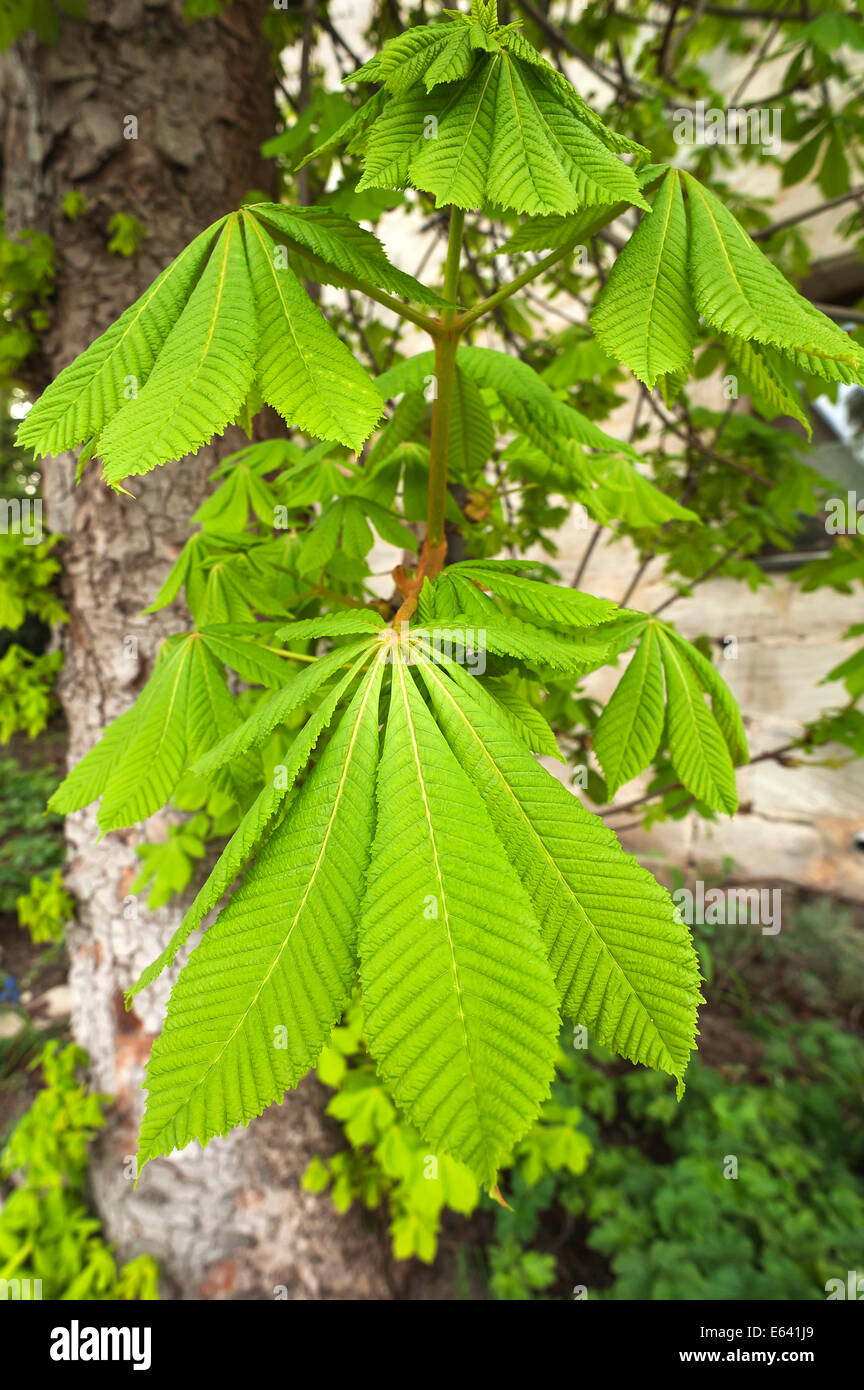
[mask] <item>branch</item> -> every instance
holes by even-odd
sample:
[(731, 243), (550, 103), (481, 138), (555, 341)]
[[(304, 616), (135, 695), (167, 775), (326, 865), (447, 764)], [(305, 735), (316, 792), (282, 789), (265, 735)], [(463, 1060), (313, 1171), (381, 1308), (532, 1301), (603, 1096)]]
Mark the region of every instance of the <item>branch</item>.
[(544, 273), (547, 269), (561, 260), (579, 244), (578, 238), (574, 237), (525, 270), (512, 281), (457, 318), (455, 326), (462, 332), (487, 313), (491, 311), (524, 286)]
[(693, 580), (685, 593), (675, 592), (667, 598), (653, 610), (653, 616), (657, 616), (674, 602), (684, 597), (690, 597), (694, 589), (709, 579), (731, 558), (742, 551), (740, 543), (726, 548), (716, 560), (700, 575)]
[[(603, 818), (631, 810), (675, 790), (685, 789), (681, 782), (674, 782), (621, 804), (608, 806), (597, 813)], [(800, 742), (793, 742), (765, 752), (756, 756), (742, 766), (751, 766), (762, 761), (771, 760), (781, 761), (784, 756), (800, 746)], [(633, 827), (629, 826), (613, 827), (617, 833)], [(689, 800), (696, 800), (696, 796), (691, 796)], [(633, 822), (634, 827), (642, 822)]]
[[(433, 578), (441, 572), (447, 552), (445, 528), (450, 425), (456, 384), (456, 358), (461, 332), (453, 311), (445, 309), (433, 335), (435, 345), (434, 376), (435, 394), (432, 413), (428, 486), (427, 530), (418, 565), (413, 577), (408, 576), (403, 566), (397, 566), (392, 575), (404, 600), (393, 618), (393, 626), (397, 629), (416, 612), (419, 594), (426, 576)], [(451, 302), (457, 300), (465, 217), (464, 210), (452, 206), (443, 289), (444, 298)]]
[(864, 196), (864, 185), (826, 201), (816, 206), (788, 216), (766, 227), (758, 229), (750, 234), (754, 241), (767, 239), (778, 231), (783, 230), (849, 201), (858, 199)]
[(579, 60), (597, 77), (618, 92), (622, 88), (618, 77), (610, 77), (594, 59), (571, 40), (568, 35), (542, 12), (529, 0), (517, 0), (520, 9), (534, 21), (552, 43), (564, 49)]
[(697, 0), (654, 0), (670, 8), (700, 9), (705, 14), (725, 18), (799, 24), (806, 24), (816, 19), (824, 17), (828, 12), (811, 13), (806, 9), (794, 12), (789, 12), (767, 9), (751, 9), (708, 4), (703, 6), (699, 5)]
[(408, 320), (428, 333), (434, 338), (439, 334), (441, 327), (439, 320), (411, 307), (395, 297), (360, 278), (340, 270), (340, 275), (346, 286), (361, 293), (397, 314), (400, 318)]
[(812, 301), (814, 307), (826, 316), (839, 322), (846, 321), (864, 325), (864, 311), (833, 305)]
[(773, 482), (747, 465), (738, 462), (718, 453), (693, 437), (689, 437), (678, 427), (676, 423), (661, 410), (653, 395), (643, 383), (642, 389), (653, 411), (669, 431), (704, 457), (741, 473), (768, 488), (773, 488)]

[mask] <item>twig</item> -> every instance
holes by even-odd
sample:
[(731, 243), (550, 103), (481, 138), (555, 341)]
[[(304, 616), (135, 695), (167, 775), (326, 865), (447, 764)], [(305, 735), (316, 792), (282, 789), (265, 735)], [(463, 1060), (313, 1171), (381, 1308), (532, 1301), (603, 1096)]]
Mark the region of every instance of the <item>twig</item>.
[(849, 201), (861, 198), (864, 193), (864, 185), (808, 209), (792, 214), (766, 227), (758, 229), (751, 233), (751, 238), (755, 241), (766, 239), (778, 232), (824, 212)]

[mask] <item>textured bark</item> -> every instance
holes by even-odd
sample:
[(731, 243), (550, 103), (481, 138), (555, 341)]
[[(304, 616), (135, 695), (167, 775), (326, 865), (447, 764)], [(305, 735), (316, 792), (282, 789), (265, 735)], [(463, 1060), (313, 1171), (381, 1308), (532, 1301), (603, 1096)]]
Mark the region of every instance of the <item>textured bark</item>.
[[(56, 299), (33, 384), (39, 388), (105, 329), (198, 230), (234, 206), (250, 188), (267, 189), (273, 178), (257, 149), (273, 129), (273, 80), (256, 7), (234, 2), (220, 18), (184, 24), (179, 0), (91, 0), (89, 24), (67, 23), (60, 47), (49, 51), (26, 39), (0, 65), (5, 158), (4, 193), (9, 235), (31, 226), (52, 234), (57, 246)], [(289, 1298), (389, 1298), (394, 1278), (379, 1232), (298, 1189), (309, 1156), (332, 1147), (320, 1092), (311, 1080), (245, 1131), (151, 1164), (134, 1192), (132, 1177), (143, 1069), (176, 971), (169, 972), (125, 1013), (122, 992), (166, 942), (179, 920), (175, 909), (150, 913), (127, 894), (138, 867), (135, 845), (164, 831), (164, 819), (98, 841), (93, 813), (89, 810), (68, 818), (69, 883), (79, 902), (78, 925), (69, 933), (74, 1034), (91, 1056), (94, 1085), (118, 1098), (93, 1173), (94, 1196), (122, 1258), (144, 1249), (160, 1257), (169, 1294), (189, 1298), (272, 1297), (281, 1285)], [(60, 695), (68, 720), (72, 764), (92, 746), (104, 725), (129, 705), (144, 683), (161, 640), (185, 623), (177, 605), (152, 616), (140, 615), (187, 538), (187, 521), (205, 493), (217, 451), (209, 449), (132, 482), (135, 500), (113, 496), (90, 468), (76, 489), (71, 456), (49, 460), (43, 472), (48, 526), (65, 534), (65, 594), (71, 616)], [(136, 215), (149, 232), (140, 254), (130, 260), (106, 253), (106, 222), (118, 209)], [(72, 188), (85, 194), (89, 210), (74, 224), (60, 216), (60, 199)], [(123, 138), (128, 116), (138, 120), (138, 139)], [(230, 431), (219, 452), (239, 444)]]

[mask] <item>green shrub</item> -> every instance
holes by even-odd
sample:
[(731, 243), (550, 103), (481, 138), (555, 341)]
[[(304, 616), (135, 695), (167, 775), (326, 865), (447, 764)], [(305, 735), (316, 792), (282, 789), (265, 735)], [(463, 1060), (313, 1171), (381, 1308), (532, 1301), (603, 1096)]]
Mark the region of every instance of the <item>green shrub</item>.
[(41, 766), (25, 768), (12, 758), (0, 759), (0, 913), (14, 913), (17, 899), (28, 892), (32, 877), (49, 875), (63, 864), (65, 855), (62, 833), (63, 817), (44, 812), (45, 803), (56, 785), (56, 777), (51, 767)]
[[(490, 1206), (469, 1168), (446, 1155), (429, 1153), (429, 1145), (414, 1127), (401, 1119), (380, 1081), (362, 1042), (362, 1012), (355, 1002), (342, 1026), (336, 1028), (320, 1059), (317, 1074), (322, 1083), (336, 1090), (327, 1111), (342, 1124), (349, 1147), (328, 1159), (314, 1158), (302, 1180), (305, 1189), (319, 1193), (329, 1188), (332, 1201), (341, 1210), (347, 1210), (356, 1199), (371, 1209), (387, 1202), (394, 1256), (401, 1259), (416, 1256), (428, 1264), (434, 1260), (444, 1208), (469, 1216), (481, 1201)], [(511, 1161), (522, 1182), (531, 1189), (551, 1172), (582, 1173), (591, 1150), (587, 1138), (578, 1128), (579, 1110), (559, 1103), (554, 1093), (533, 1129), (517, 1144)]]
[(16, 899), (19, 925), (29, 930), (32, 940), (36, 943), (61, 940), (63, 934), (64, 924), (74, 915), (74, 899), (64, 890), (61, 870), (56, 869), (49, 879), (31, 878), (29, 893)]
[(118, 1269), (112, 1248), (101, 1239), (99, 1221), (93, 1217), (84, 1200), (89, 1143), (104, 1123), (104, 1105), (111, 1097), (88, 1093), (78, 1074), (87, 1056), (73, 1044), (63, 1047), (55, 1039), (46, 1044), (36, 1064), (42, 1064), (45, 1085), (14, 1129), (0, 1156), (0, 1176), (9, 1179), (14, 1173), (15, 1183), (0, 1209), (0, 1279), (40, 1280), (43, 1300), (152, 1300), (157, 1298), (157, 1266), (152, 1258), (143, 1254)]
[(862, 1264), (864, 1134), (860, 1125), (860, 1085), (864, 1067), (864, 1042), (825, 1019), (798, 1024), (787, 1015), (762, 1025), (762, 1036), (750, 1043), (764, 1054), (756, 1079), (748, 1079), (741, 1066), (716, 1069), (698, 1060), (691, 1065), (686, 1093), (679, 1104), (661, 1075), (619, 1063), (604, 1048), (561, 1046), (556, 1084), (538, 1123), (519, 1144), (502, 1178), (500, 1206), (479, 1192), (462, 1165), (434, 1159), (416, 1131), (400, 1121), (363, 1048), (361, 1014), (356, 1005), (322, 1056), (318, 1079), (336, 1090), (327, 1111), (342, 1124), (349, 1147), (327, 1160), (314, 1159), (303, 1181), (308, 1191), (326, 1191), (342, 1211), (357, 1199), (370, 1209), (387, 1204), (395, 1256), (433, 1260), (444, 1210), (494, 1212), (494, 1237), (486, 1252), (486, 1275), (491, 1297), (505, 1301), (567, 1296), (584, 1287), (587, 1298), (675, 1300), (776, 1300), (824, 1298), (826, 1281)]
[(542, 1214), (553, 1206), (588, 1226), (586, 1246), (608, 1261), (610, 1281), (588, 1289), (588, 1297), (669, 1300), (776, 1300), (825, 1298), (825, 1281), (861, 1265), (864, 1222), (864, 1136), (860, 1127), (861, 1077), (864, 1072), (864, 1042), (823, 1019), (799, 1024), (787, 1017), (781, 1026), (765, 1025), (759, 1082), (744, 1078), (742, 1068), (715, 1069), (698, 1060), (690, 1069), (685, 1099), (678, 1105), (656, 1076), (642, 1069), (622, 1071), (601, 1048), (568, 1056), (560, 1082), (569, 1102), (582, 1108), (596, 1156), (578, 1181), (558, 1173), (553, 1188), (534, 1194), (523, 1189), (510, 1196), (513, 1212), (499, 1211), (490, 1266), (494, 1278), (503, 1251), (518, 1243), (524, 1250), (537, 1238)]
[(22, 732), (32, 739), (44, 730), (57, 705), (53, 693), (56, 676), (63, 662), (63, 653), (58, 651), (35, 655), (22, 646), (11, 644), (4, 655), (0, 657), (0, 743), (7, 743), (15, 733)]

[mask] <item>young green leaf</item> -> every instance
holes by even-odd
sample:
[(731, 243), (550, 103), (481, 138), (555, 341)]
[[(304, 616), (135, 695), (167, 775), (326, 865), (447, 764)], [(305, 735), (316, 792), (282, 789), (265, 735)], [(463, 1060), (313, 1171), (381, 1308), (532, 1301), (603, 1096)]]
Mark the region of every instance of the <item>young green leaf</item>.
[(149, 986), (174, 959), (178, 951), (211, 910), (217, 906), (240, 872), (246, 868), (284, 804), (293, 798), (295, 780), (308, 763), (318, 739), (331, 722), (338, 706), (347, 695), (362, 668), (357, 662), (332, 688), (296, 735), (272, 783), (264, 787), (246, 813), (166, 948), (145, 970), (127, 995), (127, 1004), (141, 989)]
[(144, 474), (163, 462), (195, 452), (234, 421), (253, 383), (258, 340), (251, 286), (237, 214), (231, 214), (225, 223), (220, 238), (186, 305), (164, 343), (149, 378), (108, 422), (98, 441), (97, 450), (104, 461), (104, 477), (114, 485), (128, 476)]
[(662, 628), (657, 628), (666, 680), (667, 700), (666, 734), (671, 761), (683, 784), (698, 799), (731, 815), (736, 811), (738, 802), (734, 768), (728, 748), (716, 720), (708, 710), (701, 687), (692, 667), (678, 644), (674, 643)]
[[(70, 812), (102, 796), (97, 821), (103, 833), (145, 820), (169, 800), (188, 766), (217, 740), (223, 738), (240, 722), (234, 701), (226, 687), (223, 669), (201, 634), (194, 633), (169, 643), (135, 706), (111, 725), (100, 741), (77, 765), (51, 799), (52, 809)], [(245, 788), (229, 784), (223, 789), (241, 799)]]
[(148, 1100), (140, 1135), (139, 1164), (197, 1139), (202, 1143), (254, 1118), (298, 1082), (317, 1058), (349, 998), (355, 970), (355, 939), (365, 872), (373, 834), (375, 773), (378, 759), (378, 705), (382, 666), (378, 660), (364, 681), (284, 822), (263, 848), (241, 885), (193, 954), (172, 991), (163, 1032), (155, 1042), (145, 1078)]
[(678, 648), (694, 671), (701, 685), (710, 697), (712, 713), (725, 739), (731, 756), (736, 765), (745, 764), (749, 761), (748, 744), (739, 708), (729, 688), (717, 670), (698, 648), (684, 639), (674, 629), (667, 627), (663, 631), (670, 642)]
[(654, 624), (648, 623), (632, 658), (612, 697), (607, 704), (595, 728), (593, 746), (605, 775), (610, 801), (621, 786), (649, 766), (658, 749), (664, 726), (664, 694), (663, 669)]
[(810, 373), (853, 384), (864, 377), (864, 351), (844, 332), (799, 295), (782, 274), (762, 253), (722, 202), (691, 175), (685, 172), (690, 226), (689, 266), (695, 306), (711, 326), (721, 332), (776, 348)]
[(17, 431), (18, 446), (32, 449), (40, 456), (59, 454), (99, 435), (104, 426), (122, 408), (132, 389), (139, 390), (147, 380), (163, 343), (179, 319), (225, 219), (218, 220), (198, 236), (172, 261), (140, 298), (125, 311), (115, 323), (57, 376), (30, 410)]
[(687, 220), (678, 171), (670, 169), (654, 197), (651, 215), (645, 215), (615, 261), (590, 320), (599, 342), (615, 359), (623, 363), (651, 389), (660, 376), (691, 365), (698, 324), (692, 304), (687, 272)]
[(612, 601), (594, 597), (571, 588), (550, 584), (510, 572), (509, 568), (500, 567), (495, 561), (469, 560), (449, 567), (446, 573), (460, 575), (491, 590), (505, 602), (540, 622), (563, 628), (601, 625), (615, 619), (619, 610)]
[(381, 243), (373, 232), (325, 207), (289, 207), (278, 204), (254, 204), (243, 207), (244, 218), (263, 223), (278, 234), (278, 242), (301, 258), (311, 277), (320, 283), (344, 286), (362, 280), (417, 304), (441, 307), (445, 302), (438, 293), (393, 265), (388, 259)]
[(591, 1028), (599, 1041), (630, 1060), (670, 1073), (681, 1083), (694, 1042), (697, 1006), (700, 1000), (698, 965), (686, 926), (679, 922), (669, 895), (632, 857), (624, 853), (613, 833), (579, 804), (575, 796), (536, 763), (531, 754), (475, 699), (472, 679), (456, 665), (441, 667), (422, 660), (417, 664), (437, 719), (460, 764), (483, 799), (497, 834), (533, 902), (564, 1014)]
[(367, 375), (312, 302), (289, 266), (280, 261), (279, 249), (256, 216), (244, 214), (244, 238), (260, 333), (255, 379), (262, 396), (286, 421), (319, 438), (333, 439), (358, 450), (382, 414), (379, 397)]
[[(390, 705), (379, 779), (379, 817), (358, 939), (367, 1044), (398, 1104), (429, 1141), (467, 1164), (487, 1185), (494, 1182), (499, 1166), (534, 1119), (552, 1081), (558, 1025), (555, 992), (529, 903), (496, 837), (483, 804), (432, 719), (403, 662), (394, 663)], [(492, 898), (484, 884), (495, 884)]]
[(452, 11), (450, 25), (420, 26), (388, 42), (377, 59), (354, 75), (357, 80), (383, 82), (388, 100), (352, 131), (352, 149), (363, 149), (365, 172), (357, 187), (413, 187), (432, 193), (438, 205), (478, 208), (488, 203), (530, 214), (569, 214), (581, 207), (620, 201), (646, 207), (634, 171), (612, 152), (642, 149), (613, 134), (522, 35), (491, 17), (466, 23), (468, 17)]
[(209, 777), (218, 769), (240, 758), (253, 748), (258, 747), (282, 723), (328, 680), (345, 666), (351, 666), (352, 659), (357, 658), (352, 670), (357, 673), (375, 649), (370, 641), (362, 641), (336, 649), (296, 674), (283, 689), (278, 691), (227, 737), (223, 738), (199, 758), (192, 769), (197, 776)]

